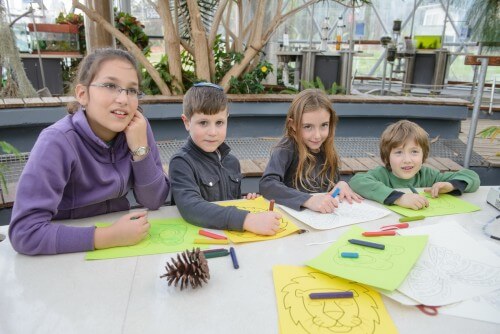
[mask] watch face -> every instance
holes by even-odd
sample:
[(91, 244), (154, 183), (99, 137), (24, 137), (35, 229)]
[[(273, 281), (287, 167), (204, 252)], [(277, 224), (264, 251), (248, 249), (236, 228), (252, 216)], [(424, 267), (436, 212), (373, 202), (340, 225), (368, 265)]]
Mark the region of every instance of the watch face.
[(146, 155), (148, 153), (149, 149), (148, 147), (140, 147), (136, 149), (132, 154), (135, 156), (140, 156), (138, 157)]

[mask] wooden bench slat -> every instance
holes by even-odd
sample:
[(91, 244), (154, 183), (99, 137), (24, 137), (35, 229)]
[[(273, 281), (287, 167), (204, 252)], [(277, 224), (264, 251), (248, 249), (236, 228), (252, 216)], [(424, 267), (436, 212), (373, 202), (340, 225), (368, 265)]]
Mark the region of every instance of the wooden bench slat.
[(264, 172), (269, 160), (268, 158), (259, 158), (255, 159), (252, 159), (253, 163), (255, 163), (261, 170), (261, 176), (263, 172)]
[(463, 169), (463, 167), (454, 161), (448, 158), (436, 157), (433, 158), (438, 161), (442, 164), (446, 166), (449, 170), (450, 171), (458, 171), (462, 169)]
[(346, 175), (347, 174), (353, 174), (353, 168), (350, 166), (348, 162), (346, 162), (346, 158), (341, 158), (340, 169), (340, 174)]
[(368, 170), (373, 169), (379, 166), (382, 166), (377, 162), (375, 161), (371, 158), (367, 157), (363, 157), (361, 158), (357, 158), (358, 161), (367, 167)]
[(426, 162), (433, 166), (437, 169), (442, 172), (446, 172), (449, 171), (448, 167), (442, 164), (437, 160), (433, 157), (428, 157)]
[(262, 169), (251, 160), (250, 159), (246, 159), (244, 160), (240, 160), (240, 165), (241, 171), (244, 176), (252, 177), (253, 176), (262, 176), (263, 171), (262, 170)]
[(365, 172), (369, 170), (369, 168), (362, 163), (356, 158), (342, 158), (343, 162), (344, 161), (352, 168), (353, 172), (354, 173), (361, 172)]

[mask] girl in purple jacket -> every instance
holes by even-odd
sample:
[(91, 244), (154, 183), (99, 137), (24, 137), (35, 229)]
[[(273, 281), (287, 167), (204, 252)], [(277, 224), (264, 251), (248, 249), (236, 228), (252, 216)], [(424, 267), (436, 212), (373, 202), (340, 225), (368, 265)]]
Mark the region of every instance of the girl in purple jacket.
[(141, 76), (134, 58), (125, 51), (114, 49), (100, 49), (82, 59), (74, 85), (76, 103), (69, 107), (69, 115), (43, 130), (33, 148), (19, 181), (9, 231), (10, 241), (16, 251), (25, 254), (53, 254), (83, 251), (136, 244), (147, 235), (149, 228), (146, 211), (125, 214), (109, 227), (81, 227), (52, 223), (53, 220), (81, 218), (130, 209), (126, 195), (131, 188), (138, 203), (149, 209), (156, 209), (164, 203), (170, 187), (169, 180), (163, 172), (157, 147), (149, 124), (138, 108), (138, 101), (142, 96), (139, 86)]

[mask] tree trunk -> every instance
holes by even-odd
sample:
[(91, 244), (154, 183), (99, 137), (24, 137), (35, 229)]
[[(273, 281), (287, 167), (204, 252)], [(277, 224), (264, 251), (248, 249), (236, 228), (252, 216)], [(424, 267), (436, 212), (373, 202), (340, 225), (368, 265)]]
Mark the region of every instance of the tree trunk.
[(122, 33), (112, 25), (96, 12), (90, 9), (81, 3), (77, 0), (73, 0), (72, 4), (76, 8), (82, 10), (87, 16), (100, 25), (122, 43), (127, 49), (146, 69), (151, 76), (154, 81), (163, 95), (172, 95), (170, 90), (161, 77), (158, 72), (151, 64), (139, 48)]
[[(92, 53), (95, 49), (109, 47), (115, 48), (115, 42), (112, 34), (108, 33), (102, 26), (92, 21), (88, 16), (85, 17), (86, 43), (86, 48), (88, 53)], [(113, 15), (112, 6), (109, 0), (99, 1), (101, 0), (85, 0), (86, 5), (88, 8), (97, 12), (108, 22), (112, 25), (114, 20)]]
[(163, 29), (166, 52), (168, 59), (170, 73), (172, 77), (172, 88), (174, 95), (181, 94), (184, 92), (184, 87), (182, 81), (182, 73), (180, 51), (180, 39), (178, 36), (178, 32), (174, 25), (171, 12), (169, 0), (160, 0), (158, 3), (158, 11), (163, 23)]
[(186, 0), (191, 21), (191, 35), (194, 48), (195, 69), (197, 78), (203, 80), (211, 82), (212, 76), (209, 69), (216, 67), (210, 65), (209, 49), (207, 37), (206, 33), (201, 20), (201, 15), (199, 11), (198, 5), (196, 0)]

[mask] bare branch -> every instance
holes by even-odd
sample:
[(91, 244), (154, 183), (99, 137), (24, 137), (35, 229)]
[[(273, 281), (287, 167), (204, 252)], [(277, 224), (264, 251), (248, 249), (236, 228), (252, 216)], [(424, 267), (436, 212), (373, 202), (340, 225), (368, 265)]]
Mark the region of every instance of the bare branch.
[(73, 0), (72, 3), (74, 7), (81, 10), (92, 20), (103, 27), (104, 29), (120, 41), (135, 58), (143, 65), (159, 88), (163, 95), (171, 95), (170, 89), (168, 87), (162, 79), (158, 72), (147, 59), (142, 52), (131, 40), (112, 25), (107, 21), (99, 14), (95, 11), (82, 4), (77, 0)]
[(219, 4), (216, 14), (215, 14), (210, 33), (209, 32), (208, 45), (212, 46), (216, 37), (218, 27), (222, 19), (224, 11), (227, 5), (228, 1), (229, 0), (222, 0)]

